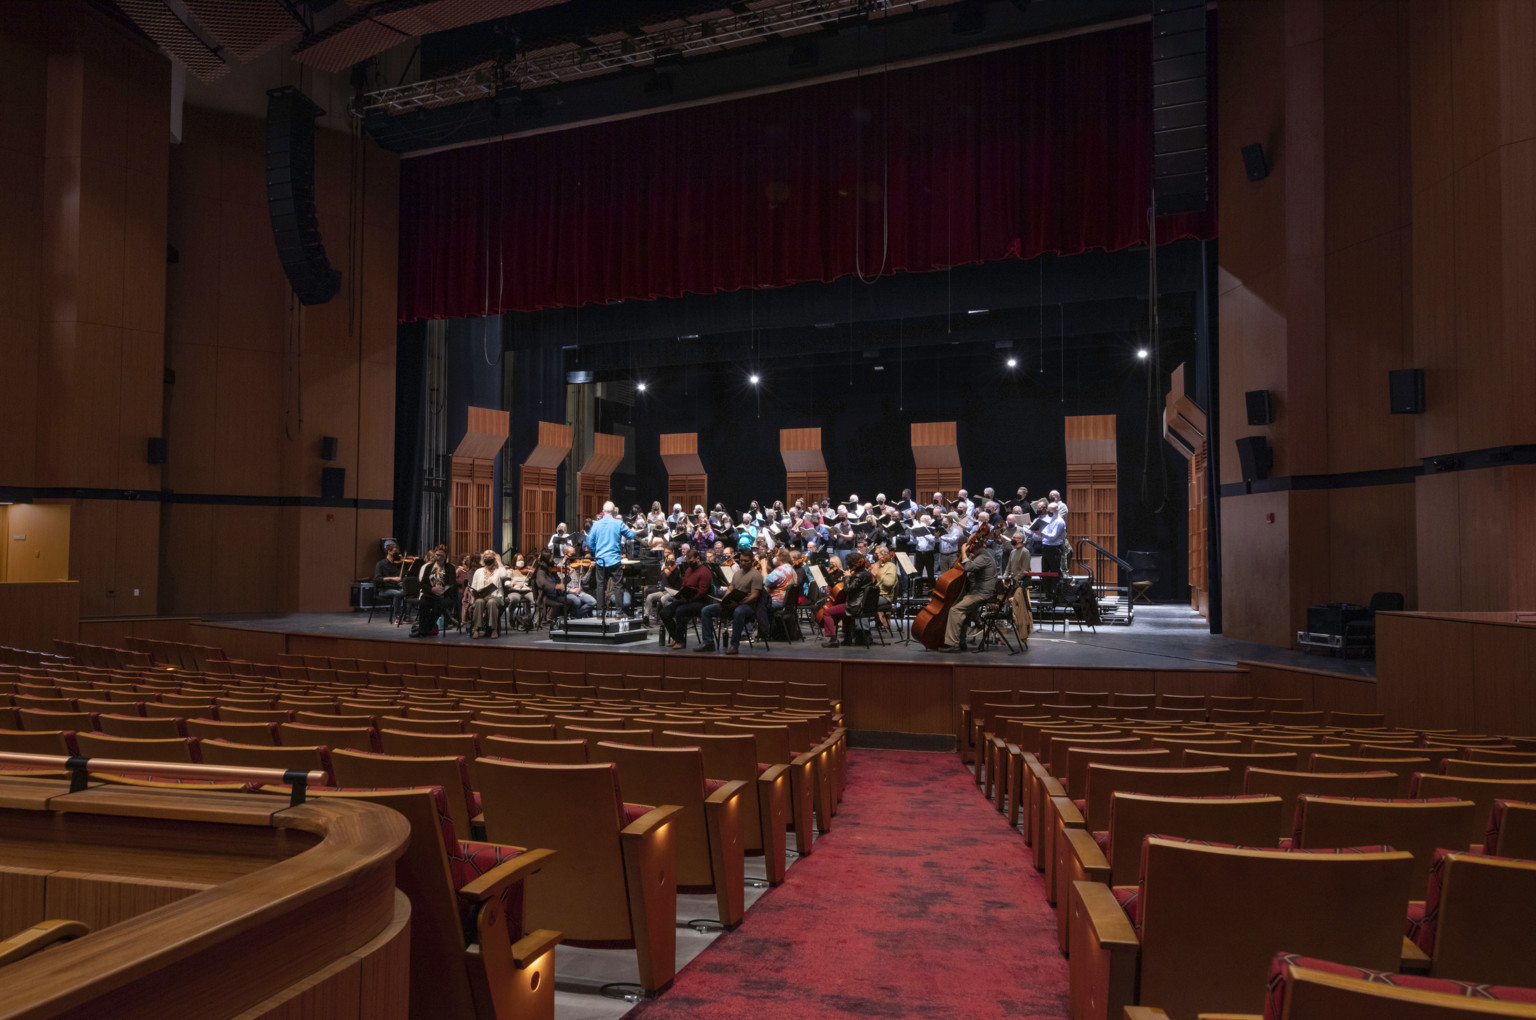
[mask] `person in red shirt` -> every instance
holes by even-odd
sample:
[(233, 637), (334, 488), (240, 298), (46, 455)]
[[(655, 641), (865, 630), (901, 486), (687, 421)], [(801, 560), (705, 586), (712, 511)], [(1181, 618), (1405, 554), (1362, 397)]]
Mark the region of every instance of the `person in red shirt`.
[(713, 576), (700, 557), (697, 549), (690, 546), (687, 550), (681, 569), (681, 584), (676, 598), (660, 607), (660, 617), (671, 638), (670, 648), (677, 650), (686, 649), (686, 632), (689, 620), (698, 616), (708, 602), (713, 592)]

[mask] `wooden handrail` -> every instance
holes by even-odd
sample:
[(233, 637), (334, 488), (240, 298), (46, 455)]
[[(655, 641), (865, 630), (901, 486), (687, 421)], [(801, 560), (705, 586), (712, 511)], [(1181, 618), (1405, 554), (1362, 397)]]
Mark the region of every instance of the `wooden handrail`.
[[(223, 856), (222, 828), (291, 830), (319, 835), (320, 841), (302, 852), (10, 965), (0, 972), (0, 1019), (47, 1017), (68, 1013), (109, 1014), (121, 1020), (179, 1015), (193, 1004), (202, 1015), (232, 1015), (286, 991), (323, 968), (360, 950), (396, 920), (394, 863), (410, 838), (409, 826), (401, 815), (373, 804), (332, 799), (283, 808), (282, 801), (251, 794), (180, 791), (105, 785), (74, 793), (58, 793), (58, 782), (10, 775), (0, 779), (0, 816), (16, 826), (39, 813), (53, 813), (60, 824), (24, 826), (39, 839), (67, 840), (81, 832), (121, 832), (125, 839), (143, 841), (168, 828), (178, 831), (181, 853)], [(68, 823), (79, 816), (97, 816), (84, 830)], [(110, 875), (111, 847), (103, 844), (102, 867)]]
[(56, 755), (45, 755), (17, 752), (0, 752), (0, 764), (18, 764), (73, 771), (84, 768), (87, 772), (115, 774), (140, 774), (151, 773), (169, 778), (225, 779), (231, 782), (249, 782), (261, 784), (290, 784), (300, 780), (309, 785), (324, 785), (328, 780), (326, 773), (318, 771), (304, 772), (274, 768), (212, 765)]

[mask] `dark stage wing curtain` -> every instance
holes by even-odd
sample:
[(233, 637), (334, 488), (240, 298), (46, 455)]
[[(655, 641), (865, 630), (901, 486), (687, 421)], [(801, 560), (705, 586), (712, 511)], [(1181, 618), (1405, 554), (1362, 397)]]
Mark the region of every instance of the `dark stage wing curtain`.
[[(883, 74), (407, 159), (402, 168), (400, 252), (402, 321), (668, 296), (946, 267), (994, 259), (1121, 249), (1145, 242), (1150, 172), (1150, 47), (1148, 26), (1140, 25)], [(1213, 214), (1160, 219), (1159, 241), (1215, 236)]]

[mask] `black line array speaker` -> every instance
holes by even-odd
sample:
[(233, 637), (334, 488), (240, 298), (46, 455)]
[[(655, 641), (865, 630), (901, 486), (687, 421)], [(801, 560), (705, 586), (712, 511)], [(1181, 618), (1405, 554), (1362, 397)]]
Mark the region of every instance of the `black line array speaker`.
[(304, 305), (325, 304), (340, 290), (340, 272), (329, 265), (321, 238), (315, 208), (314, 164), (315, 154), (315, 119), (324, 112), (297, 88), (287, 86), (268, 91), (265, 175), (271, 222), (279, 258), (295, 295)]
[(146, 460), (149, 465), (163, 465), (167, 458), (167, 446), (166, 439), (162, 437), (149, 437), (147, 441)]
[(1272, 424), (1273, 420), (1270, 393), (1267, 389), (1245, 392), (1248, 425), (1261, 426)]
[(339, 444), (337, 437), (326, 436), (321, 438), (321, 459), (325, 461), (334, 461), (338, 458)]
[(344, 498), (346, 468), (326, 467), (321, 469), (321, 499), (327, 501), (340, 501)]
[(1273, 464), (1273, 453), (1265, 436), (1247, 436), (1236, 440), (1243, 482), (1264, 480), (1268, 478)]
[(1253, 143), (1245, 146), (1241, 149), (1241, 154), (1248, 180), (1256, 182), (1266, 179), (1270, 171), (1269, 163), (1261, 143)]
[(1206, 209), (1208, 199), (1207, 16), (1204, 0), (1154, 0), (1152, 21), (1153, 187), (1158, 214), (1189, 213)]
[(1390, 396), (1390, 410), (1392, 414), (1420, 414), (1425, 412), (1425, 384), (1424, 371), (1420, 369), (1391, 370), (1389, 374)]

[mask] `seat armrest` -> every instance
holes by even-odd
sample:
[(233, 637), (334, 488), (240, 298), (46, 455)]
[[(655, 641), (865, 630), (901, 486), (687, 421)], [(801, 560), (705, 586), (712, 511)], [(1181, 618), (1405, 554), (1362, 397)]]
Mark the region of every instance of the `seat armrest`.
[(1431, 965), (1431, 957), (1409, 938), (1404, 935), (1402, 942), (1400, 969), (1406, 972), (1415, 973), (1427, 973)]
[(784, 764), (774, 764), (758, 776), (759, 783), (771, 783), (775, 782), (788, 771), (788, 766)]
[(515, 881), (520, 881), (537, 872), (554, 856), (555, 851), (547, 849), (532, 849), (498, 865), (466, 884), (457, 891), (457, 897), (468, 903), (478, 903), (497, 895), (508, 885)]
[(706, 805), (715, 804), (724, 804), (741, 795), (747, 788), (747, 782), (740, 780), (728, 781), (711, 794), (705, 800)]
[(1134, 948), (1139, 948), (1139, 940), (1129, 919), (1108, 885), (1079, 881), (1072, 884), (1082, 903), (1085, 917), (1089, 922), (1098, 945)]
[(620, 831), (620, 839), (630, 841), (646, 839), (656, 830), (682, 812), (683, 807), (675, 805), (662, 805), (654, 807)]
[(1068, 796), (1052, 796), (1051, 802), (1063, 827), (1069, 829), (1086, 829), (1086, 822), (1076, 805)]
[(1085, 828), (1065, 829), (1063, 833), (1071, 852), (1075, 855), (1084, 879), (1108, 885), (1111, 877), (1111, 866), (1089, 831)]
[[(1162, 1010), (1154, 1007), (1134, 1006), (1127, 1006), (1124, 1011), (1124, 1020), (1168, 1020), (1168, 1015)], [(1206, 1020), (1209, 1014), (1200, 1014), (1202, 1020)]]
[(563, 941), (563, 933), (548, 929), (538, 929), (529, 933), (512, 945), (511, 952), (514, 966), (521, 969), (536, 961)]

